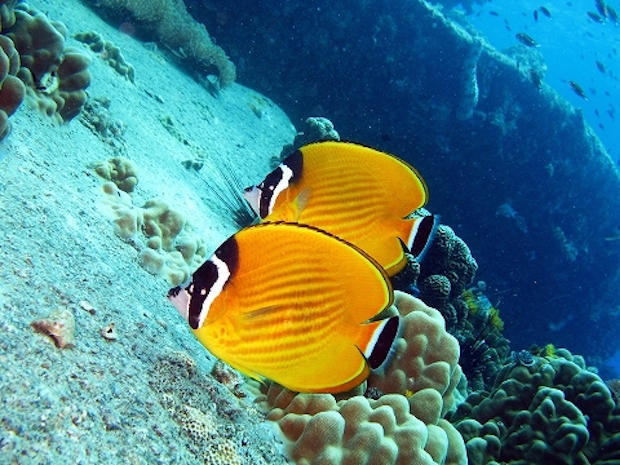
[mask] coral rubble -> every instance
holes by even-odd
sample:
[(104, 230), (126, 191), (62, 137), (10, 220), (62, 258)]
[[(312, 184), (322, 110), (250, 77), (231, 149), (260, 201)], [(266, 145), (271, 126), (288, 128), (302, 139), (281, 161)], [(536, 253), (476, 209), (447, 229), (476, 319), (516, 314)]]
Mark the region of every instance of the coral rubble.
[(75, 319), (72, 311), (65, 308), (53, 310), (46, 318), (33, 321), (30, 325), (38, 332), (44, 334), (50, 337), (56, 346), (61, 349), (68, 348), (75, 345)]

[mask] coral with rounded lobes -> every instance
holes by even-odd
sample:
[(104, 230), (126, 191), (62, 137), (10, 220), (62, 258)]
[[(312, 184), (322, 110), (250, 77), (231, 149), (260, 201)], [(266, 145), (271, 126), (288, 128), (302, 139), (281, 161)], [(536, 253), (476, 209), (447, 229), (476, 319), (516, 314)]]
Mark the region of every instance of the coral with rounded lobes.
[(432, 299), (434, 295), (433, 291), (439, 290), (439, 299), (443, 301), (447, 283), (431, 283), (438, 279), (434, 275), (444, 276), (449, 281), (449, 296), (454, 297), (459, 296), (473, 280), (478, 267), (477, 263), (473, 257), (469, 248), (462, 239), (458, 237), (450, 227), (445, 225), (439, 225), (431, 247), (421, 263), (419, 282), (429, 279), (429, 293), (422, 293), (422, 299), (431, 305), (435, 305)]
[(105, 7), (111, 10), (119, 17), (124, 17), (128, 14), (133, 17), (134, 25), (143, 31), (155, 35), (157, 39), (181, 58), (191, 60), (192, 65), (202, 73), (216, 73), (218, 77), (218, 83), (222, 87), (232, 84), (236, 77), (235, 67), (223, 50), (212, 41), (204, 25), (199, 23), (188, 13), (182, 0), (98, 0), (94, 2), (94, 7)]
[(439, 410), (441, 415), (453, 408), (455, 403), (454, 394), (462, 374), (459, 364), (459, 346), (457, 340), (445, 330), (445, 322), (439, 311), (428, 306), (422, 301), (403, 292), (395, 291), (394, 304), (402, 318), (401, 323), (402, 330), (392, 349), (393, 353), (384, 367), (371, 373), (368, 382), (368, 388), (387, 394), (406, 394), (413, 402), (418, 392), (429, 388), (439, 394), (441, 406)]
[(532, 364), (527, 366), (515, 359), (513, 363), (506, 365), (498, 374), (492, 392), (476, 392), (470, 395), (454, 414), (447, 416), (461, 433), (466, 441), (469, 461), (473, 465), (497, 462), (512, 464), (534, 463), (539, 464), (603, 464), (620, 463), (620, 409), (615, 403), (608, 388), (596, 374), (586, 369), (583, 359), (559, 348), (552, 356), (533, 356)]
[(103, 198), (98, 205), (103, 214), (113, 221), (116, 233), (122, 238), (135, 244), (140, 250), (140, 264), (150, 273), (164, 276), (172, 286), (176, 286), (186, 281), (194, 270), (204, 261), (206, 254), (204, 239), (194, 232), (182, 213), (169, 207), (167, 203), (160, 199), (148, 200), (143, 207), (135, 206), (130, 196), (111, 181), (103, 185)]
[(11, 27), (15, 22), (15, 12), (14, 8), (19, 0), (0, 0), (0, 33)]
[(127, 193), (131, 193), (138, 182), (137, 173), (137, 167), (134, 162), (124, 157), (115, 157), (106, 161), (94, 163), (93, 168), (98, 175), (107, 180), (114, 182), (118, 188)]
[[(268, 413), (267, 418), (277, 423), (286, 440), (289, 457), (298, 464), (466, 464), (466, 453), (462, 436), (443, 417), (445, 411), (453, 407), (459, 381), (463, 381), (458, 364), (459, 350), (457, 341), (446, 332), (443, 318), (438, 311), (427, 306), (420, 300), (396, 290), (394, 304), (389, 313), (399, 312), (402, 317), (402, 335), (396, 342), (395, 352), (385, 368), (372, 373), (366, 384), (336, 397), (330, 394), (306, 394), (292, 392), (274, 383), (262, 385), (256, 401)], [(365, 389), (367, 397), (359, 396)]]
[(127, 62), (121, 52), (119, 47), (114, 45), (112, 42), (104, 40), (102, 35), (93, 31), (86, 31), (74, 35), (74, 38), (88, 45), (91, 50), (96, 53), (110, 66), (121, 75), (133, 83), (135, 82), (135, 70), (133, 66)]
[(466, 454), (462, 437), (446, 420), (438, 419), (440, 407), (433, 416), (436, 421), (427, 424), (410, 413), (410, 404), (405, 396), (395, 394), (385, 395), (376, 400), (358, 396), (338, 401), (331, 394), (296, 394), (272, 383), (264, 397), (258, 399), (271, 408), (266, 418), (277, 423), (286, 441), (289, 458), (299, 465), (324, 464), (375, 464), (379, 465), (402, 464), (466, 464)]
[(88, 67), (91, 59), (76, 48), (65, 48), (66, 28), (62, 23), (50, 20), (42, 13), (23, 4), (19, 4), (15, 9), (16, 23), (6, 31), (6, 35), (12, 39), (21, 58), (21, 66), (17, 75), (27, 87), (27, 96), (30, 103), (42, 112), (60, 122), (72, 120), (81, 110), (87, 97), (84, 89), (90, 84), (91, 77)]
[(6, 36), (0, 35), (0, 141), (10, 132), (10, 124), (8, 119), (17, 109), (22, 102), (25, 96), (25, 87), (21, 80), (15, 76), (20, 66), (20, 58), (11, 39)]

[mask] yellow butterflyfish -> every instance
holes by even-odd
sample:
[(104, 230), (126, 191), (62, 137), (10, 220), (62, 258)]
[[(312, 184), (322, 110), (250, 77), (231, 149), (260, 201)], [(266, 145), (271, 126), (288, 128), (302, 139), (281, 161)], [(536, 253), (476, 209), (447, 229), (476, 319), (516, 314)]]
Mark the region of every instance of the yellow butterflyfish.
[(292, 221), (318, 227), (359, 247), (372, 257), (392, 276), (403, 269), (407, 261), (405, 251), (412, 253), (415, 257), (420, 258), (428, 248), (436, 227), (437, 216), (409, 216), (416, 210), (427, 203), (428, 193), (425, 182), (414, 168), (401, 159), (368, 147), (352, 143), (335, 141), (324, 141), (303, 146), (288, 157), (257, 186), (246, 188), (244, 195), (257, 213), (265, 221)]
[(381, 266), (358, 247), (314, 227), (286, 222), (264, 222), (244, 229), (227, 239), (193, 275), (188, 285), (171, 289), (167, 297), (187, 320), (198, 340), (213, 354), (245, 374), (256, 379), (268, 378), (294, 391), (307, 392), (344, 392), (356, 387), (368, 377), (371, 368), (379, 367), (387, 358), (398, 331), (398, 316), (375, 320), (393, 302), (393, 292), (388, 276)]

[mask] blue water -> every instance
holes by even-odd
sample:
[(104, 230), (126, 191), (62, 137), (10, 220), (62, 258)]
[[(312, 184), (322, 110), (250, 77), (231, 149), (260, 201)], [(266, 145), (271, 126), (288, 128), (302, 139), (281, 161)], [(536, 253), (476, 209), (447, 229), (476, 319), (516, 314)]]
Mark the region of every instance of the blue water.
[(614, 372), (614, 377), (619, 378), (620, 378), (620, 350), (613, 355), (613, 356), (608, 359), (604, 361), (604, 365)]
[[(594, 130), (614, 160), (620, 158), (620, 110), (619, 106), (620, 88), (620, 25), (616, 26), (609, 19), (602, 24), (592, 21), (587, 15), (587, 11), (596, 11), (594, 1), (567, 1), (544, 2), (519, 0), (515, 1), (493, 2), (475, 6), (474, 13), (467, 17), (491, 44), (500, 50), (519, 44), (514, 34), (525, 31), (541, 45), (540, 50), (548, 67), (544, 82), (557, 91), (559, 95), (577, 107), (582, 108), (585, 119)], [(578, 82), (588, 95), (589, 100), (585, 101), (571, 90), (568, 85), (569, 79)], [(551, 20), (539, 12), (538, 21), (534, 20), (533, 11), (542, 5), (546, 6), (552, 14)], [(606, 70), (604, 74), (596, 67), (596, 59), (605, 65)], [(616, 10), (620, 11), (620, 2), (609, 2)]]

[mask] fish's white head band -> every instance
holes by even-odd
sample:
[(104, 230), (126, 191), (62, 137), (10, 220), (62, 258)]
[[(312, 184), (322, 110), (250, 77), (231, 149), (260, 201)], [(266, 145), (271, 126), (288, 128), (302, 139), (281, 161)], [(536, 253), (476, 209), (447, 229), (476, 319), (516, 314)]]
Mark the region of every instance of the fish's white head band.
[(228, 265), (222, 260), (215, 255), (213, 255), (209, 260), (216, 266), (217, 272), (217, 277), (210, 289), (200, 289), (199, 291), (204, 297), (204, 301), (201, 308), (198, 320), (198, 328), (202, 327), (207, 317), (212, 304), (215, 300), (222, 292), (226, 283), (229, 279), (231, 275)]
[(292, 179), (294, 175), (293, 171), (290, 167), (283, 163), (279, 166), (282, 172), (282, 176), (278, 183), (274, 187), (270, 200), (269, 205), (269, 213), (272, 213), (275, 207), (276, 200), (280, 194), (290, 186)]

